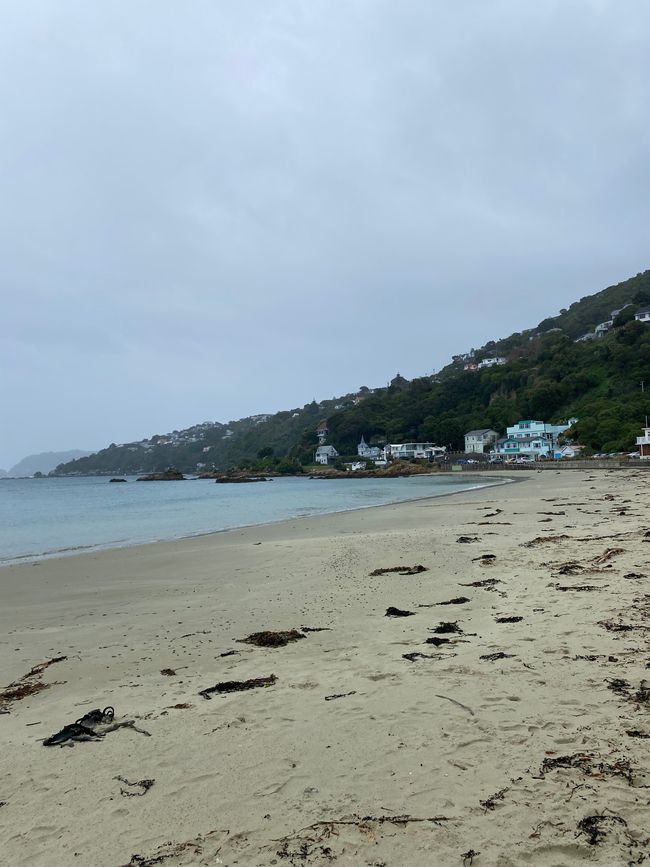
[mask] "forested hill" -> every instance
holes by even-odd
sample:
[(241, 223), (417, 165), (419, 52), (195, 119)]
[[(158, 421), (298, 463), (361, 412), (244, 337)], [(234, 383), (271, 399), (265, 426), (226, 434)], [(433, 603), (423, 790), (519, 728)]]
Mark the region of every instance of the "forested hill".
[[(357, 406), (335, 414), (329, 421), (332, 442), (340, 449), (349, 450), (362, 432), (371, 441), (430, 441), (460, 450), (465, 432), (475, 428), (492, 428), (501, 431), (523, 417), (560, 422), (574, 415), (580, 419), (573, 432), (576, 440), (595, 450), (616, 451), (631, 448), (646, 414), (650, 415), (650, 325), (634, 321), (634, 312), (650, 303), (650, 270), (575, 303), (556, 316), (545, 320), (534, 329), (512, 335), (460, 356), (434, 376), (407, 381), (397, 378), (386, 392), (373, 394)], [(589, 340), (578, 340), (609, 318), (615, 310), (620, 310), (606, 336)], [(465, 365), (496, 356), (505, 357), (505, 365), (479, 370), (464, 370)], [(640, 387), (643, 380), (649, 388), (644, 393)]]
[[(457, 357), (437, 374), (408, 381), (397, 375), (389, 387), (342, 397), (267, 416), (255, 416), (227, 424), (207, 423), (134, 443), (113, 445), (91, 456), (59, 466), (54, 474), (121, 474), (160, 470), (172, 465), (186, 472), (213, 467), (223, 469), (272, 454), (277, 469), (288, 471), (311, 460), (316, 443), (315, 427), (323, 418), (328, 420), (329, 440), (341, 454), (353, 454), (362, 434), (368, 442), (430, 441), (461, 450), (466, 430), (488, 427), (501, 431), (521, 418), (561, 421), (575, 415), (580, 419), (573, 434), (578, 441), (595, 450), (617, 451), (631, 448), (645, 416), (650, 414), (650, 325), (634, 321), (634, 312), (650, 303), (650, 270), (622, 283), (581, 299), (532, 329), (493, 342)], [(505, 365), (477, 370), (464, 370), (465, 365), (496, 356), (505, 357)], [(587, 340), (577, 340), (610, 319), (615, 310), (620, 310), (606, 336)], [(644, 380), (648, 391), (640, 389)]]
[(274, 468), (282, 472), (292, 472), (299, 468), (297, 462), (286, 457), (302, 439), (305, 431), (310, 430), (314, 445), (317, 441), (315, 430), (318, 423), (336, 410), (352, 404), (353, 394), (345, 397), (310, 404), (279, 413), (257, 415), (224, 424), (219, 422), (205, 422), (187, 429), (156, 435), (144, 440), (122, 444), (113, 444), (93, 455), (62, 464), (51, 475), (121, 475), (160, 471), (172, 466), (189, 473), (214, 469), (222, 470), (237, 465), (244, 459), (257, 458), (260, 453), (273, 459)]

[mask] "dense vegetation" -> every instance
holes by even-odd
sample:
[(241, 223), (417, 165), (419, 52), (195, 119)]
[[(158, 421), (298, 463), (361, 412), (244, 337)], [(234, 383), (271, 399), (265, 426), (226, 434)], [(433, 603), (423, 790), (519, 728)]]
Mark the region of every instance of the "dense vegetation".
[[(340, 453), (354, 454), (361, 435), (370, 443), (428, 441), (462, 450), (465, 431), (488, 426), (500, 431), (523, 417), (559, 422), (575, 415), (580, 419), (572, 433), (575, 439), (593, 450), (614, 451), (631, 449), (646, 415), (650, 415), (650, 325), (634, 321), (635, 310), (650, 303), (650, 271), (584, 298), (533, 329), (489, 343), (474, 353), (474, 361), (498, 354), (508, 359), (504, 366), (464, 371), (461, 356), (434, 376), (408, 381), (398, 375), (389, 387), (370, 393), (365, 387), (359, 403), (350, 395), (267, 417), (255, 417), (225, 424), (204, 425), (136, 444), (113, 445), (95, 455), (60, 466), (57, 473), (123, 473), (160, 470), (172, 465), (191, 472), (201, 465), (223, 469), (242, 463), (251, 467), (264, 465), (286, 472), (297, 462), (310, 463), (316, 443), (315, 428), (320, 420), (328, 418), (329, 438)], [(625, 307), (606, 336), (585, 342), (575, 340), (610, 318), (611, 311)]]

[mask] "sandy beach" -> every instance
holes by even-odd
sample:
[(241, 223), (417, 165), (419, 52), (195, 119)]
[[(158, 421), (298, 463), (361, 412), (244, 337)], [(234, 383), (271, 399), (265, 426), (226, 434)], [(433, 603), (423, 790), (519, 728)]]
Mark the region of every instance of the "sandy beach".
[[(512, 484), (433, 499), (239, 530), (203, 537), (11, 566), (0, 571), (0, 687), (10, 687), (0, 701), (0, 864), (113, 867), (153, 865), (331, 865), (393, 867), (636, 864), (650, 858), (650, 690), (646, 688), (650, 601), (650, 498), (645, 471), (532, 471)], [(98, 726), (99, 738), (46, 748), (41, 741), (93, 709), (107, 706), (126, 727)], [(257, 647), (240, 640), (264, 630), (298, 630), (304, 637), (281, 647)], [(199, 694), (220, 683), (271, 677), (276, 681), (242, 692)], [(413, 574), (370, 574), (385, 568), (416, 566)], [(405, 616), (385, 616), (391, 606)]]

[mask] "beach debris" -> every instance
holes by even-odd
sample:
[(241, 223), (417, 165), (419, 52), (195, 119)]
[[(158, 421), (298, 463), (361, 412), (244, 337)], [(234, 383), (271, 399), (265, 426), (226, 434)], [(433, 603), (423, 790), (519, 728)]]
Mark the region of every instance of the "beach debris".
[(489, 654), (481, 655), (478, 659), (489, 661), (494, 661), (502, 659), (510, 658), (514, 658), (514, 655), (510, 654), (501, 651)]
[(497, 802), (504, 800), (505, 794), (509, 791), (509, 787), (505, 787), (487, 798), (486, 800), (479, 801), (480, 805), (484, 807), (485, 813), (489, 810), (493, 810), (497, 807)]
[(633, 770), (629, 761), (625, 759), (620, 759), (612, 763), (598, 761), (593, 755), (585, 753), (576, 753), (578, 754), (553, 757), (547, 757), (543, 760), (540, 770), (542, 776), (556, 769), (578, 769), (588, 776), (603, 777), (608, 775), (622, 777), (631, 785), (633, 781)]
[(650, 733), (645, 732), (638, 729), (632, 729), (630, 730), (626, 730), (626, 734), (630, 737), (646, 739), (650, 738)]
[(241, 652), (238, 650), (228, 650), (230, 651), (223, 652), (219, 654), (220, 659), (221, 658), (227, 657), (238, 654)]
[(210, 701), (213, 693), (220, 694), (228, 694), (234, 692), (252, 690), (250, 689), (268, 687), (273, 685), (277, 682), (277, 678), (273, 673), (269, 676), (249, 679), (244, 681), (229, 681), (217, 683), (215, 686), (207, 688), (197, 693)]
[(160, 674), (164, 676), (171, 677), (176, 676), (176, 671), (170, 668), (165, 668), (160, 671)]
[(523, 547), (534, 547), (551, 543), (557, 543), (562, 541), (571, 539), (571, 537), (565, 534), (558, 534), (560, 535), (546, 536), (539, 536), (527, 542), (523, 543)]
[(599, 845), (607, 835), (605, 827), (608, 823), (611, 826), (618, 825), (627, 828), (627, 822), (621, 817), (615, 814), (606, 815), (596, 814), (581, 819), (577, 824), (577, 832), (587, 837), (587, 842), (591, 845)]
[(608, 548), (600, 555), (594, 558), (593, 558), (592, 562), (596, 565), (600, 565), (607, 562), (620, 554), (625, 553), (625, 548)]
[(413, 662), (417, 659), (433, 659), (438, 660), (447, 659), (456, 654), (430, 654), (419, 652), (408, 652), (410, 653), (403, 654), (402, 658), (408, 661)]
[(461, 857), (463, 861), (463, 867), (472, 867), (474, 858), (479, 856), (480, 852), (473, 849), (469, 849), (466, 853), (461, 853)]
[(105, 735), (122, 728), (129, 728), (146, 736), (151, 736), (149, 732), (136, 726), (133, 719), (114, 721), (115, 712), (113, 707), (109, 706), (103, 709), (96, 708), (88, 712), (73, 723), (65, 726), (58, 732), (43, 740), (43, 746), (74, 746), (74, 742), (84, 742), (102, 739)]
[(453, 633), (462, 634), (463, 630), (459, 627), (457, 621), (453, 622), (447, 622), (443, 621), (436, 627), (432, 631), (437, 634), (442, 634)]
[(143, 797), (155, 783), (155, 779), (144, 779), (133, 782), (130, 781), (123, 776), (117, 775), (114, 779), (123, 783), (131, 789), (141, 789), (141, 791), (130, 791), (121, 787), (120, 788), (120, 792), (123, 796), (132, 797)]
[(583, 592), (600, 591), (605, 589), (608, 585), (605, 585), (605, 587), (600, 587), (593, 585), (561, 585), (557, 583), (551, 586), (560, 591), (566, 592), (570, 591)]
[(625, 697), (629, 697), (630, 683), (624, 679), (620, 678), (615, 678), (607, 681), (607, 688), (620, 695), (624, 695)]
[(0, 692), (0, 708), (4, 711), (8, 712), (8, 706), (15, 702), (36, 694), (46, 689), (50, 688), (51, 684), (44, 683), (40, 678), (46, 669), (53, 665), (61, 662), (67, 660), (67, 656), (59, 656), (35, 665), (32, 669), (16, 681), (12, 682)]
[(199, 835), (195, 838), (181, 843), (165, 843), (158, 847), (152, 855), (133, 854), (128, 862), (120, 867), (153, 867), (168, 862), (178, 864), (198, 864), (200, 857), (204, 864), (211, 863), (219, 863), (216, 858), (230, 832), (226, 830), (215, 830), (203, 835)]
[(555, 511), (557, 512), (549, 511), (540, 511), (536, 513), (540, 515), (551, 516), (566, 516), (566, 511)]
[(301, 626), (300, 628), (303, 633), (313, 633), (325, 631), (331, 631), (331, 627), (309, 627)]
[(502, 583), (499, 579), (491, 578), (479, 580), (473, 582), (465, 583), (460, 583), (460, 586), (482, 588), (490, 590), (494, 589), (495, 585)]
[(349, 692), (340, 694), (332, 694), (324, 697), (324, 701), (330, 701), (357, 694), (355, 690)]
[(293, 629), (286, 631), (265, 631), (253, 633), (246, 638), (241, 640), (241, 643), (251, 644), (258, 647), (267, 647), (272, 648), (283, 647), (291, 643), (307, 637), (297, 630)]
[(467, 536), (463, 535), (457, 538), (457, 543), (467, 544), (476, 542), (480, 541), (479, 537), (475, 536)]
[[(430, 823), (439, 827), (443, 822), (452, 821), (449, 816), (418, 817), (409, 815), (377, 815), (359, 816), (354, 814), (342, 819), (328, 819), (315, 822), (274, 841), (279, 846), (275, 854), (292, 865), (321, 864), (332, 862), (336, 857), (329, 843), (334, 838), (338, 837), (341, 827), (350, 826), (355, 827), (371, 839), (375, 839), (377, 828), (373, 829), (373, 825), (390, 825), (405, 827), (411, 823)], [(137, 861), (122, 867), (140, 867)], [(377, 866), (386, 862), (373, 861)], [(147, 867), (154, 862), (147, 862)]]
[(435, 647), (450, 643), (452, 639), (446, 638), (442, 638), (435, 636), (433, 636), (426, 639), (425, 643), (434, 645)]
[(479, 556), (480, 557), (472, 558), (472, 562), (479, 562), (480, 565), (493, 565), (496, 560), (496, 555), (490, 553), (486, 553)]
[(103, 735), (116, 731), (123, 728), (128, 728), (150, 738), (152, 734), (148, 731), (140, 728), (135, 724), (135, 720), (130, 719), (120, 721), (111, 723), (98, 733)]
[(400, 609), (393, 606), (389, 606), (386, 611), (385, 616), (390, 617), (403, 617), (414, 616), (415, 612)]
[(450, 605), (463, 604), (467, 603), (471, 601), (468, 597), (458, 597), (438, 603), (434, 603), (434, 606), (441, 606)]
[(647, 577), (644, 574), (640, 573), (633, 572), (629, 572), (622, 577), (625, 579), (631, 579), (629, 580), (638, 579), (643, 579)]
[(578, 561), (569, 561), (558, 566), (556, 568), (557, 573), (561, 575), (567, 575), (571, 576), (579, 574), (585, 571), (585, 567), (581, 565)]
[(603, 621), (598, 621), (598, 625), (599, 625), (611, 632), (624, 632), (633, 630), (641, 627), (636, 627), (630, 624), (615, 622), (611, 620), (607, 620)]
[(115, 709), (111, 706), (106, 706), (103, 710), (98, 708), (90, 711), (85, 714), (80, 718), (76, 720), (76, 723), (83, 726), (95, 726), (101, 724), (105, 724), (113, 722), (115, 714)]
[(402, 566), (378, 568), (369, 573), (371, 577), (394, 573), (405, 576), (408, 575), (420, 574), (428, 569), (419, 563), (413, 566), (408, 566), (404, 565)]
[(53, 746), (74, 745), (69, 741), (82, 741), (99, 740), (104, 736), (97, 733), (92, 729), (78, 723), (73, 723), (65, 726), (58, 732), (44, 739), (43, 746)]
[(514, 623), (519, 622), (523, 620), (523, 616), (505, 616), (501, 617), (496, 617), (495, 620), (498, 623)]
[(473, 710), (467, 706), (458, 701), (457, 700), (447, 696), (439, 694), (435, 694), (438, 698), (444, 699), (448, 701), (465, 710), (473, 716), (475, 715)]

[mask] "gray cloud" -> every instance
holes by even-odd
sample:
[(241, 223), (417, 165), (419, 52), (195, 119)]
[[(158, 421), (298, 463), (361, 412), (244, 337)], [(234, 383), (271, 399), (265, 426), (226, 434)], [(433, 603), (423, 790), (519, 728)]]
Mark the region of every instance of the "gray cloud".
[(585, 294), (647, 267), (650, 34), (650, 10), (645, 2), (473, 0), (450, 3), (410, 0), (195, 2), (34, 3), (6, 5), (0, 37), (0, 277), (3, 293), (1, 466), (31, 451), (104, 445), (190, 424), (289, 407), (368, 384), (382, 384), (398, 370), (411, 377), (442, 366), (452, 353), (531, 325)]

